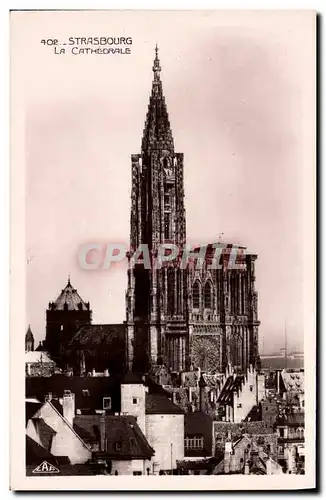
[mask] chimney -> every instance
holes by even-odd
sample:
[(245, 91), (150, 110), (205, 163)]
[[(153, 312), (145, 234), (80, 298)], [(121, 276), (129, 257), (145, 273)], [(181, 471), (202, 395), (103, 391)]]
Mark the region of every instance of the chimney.
[(227, 474), (230, 472), (231, 459), (232, 447), (232, 443), (229, 437), (230, 433), (228, 433), (228, 437), (225, 442), (224, 457), (224, 473)]
[(205, 412), (206, 406), (206, 390), (205, 392), (206, 383), (202, 374), (199, 382), (200, 409), (201, 412)]
[(69, 390), (65, 390), (63, 396), (63, 417), (68, 421), (71, 426), (73, 425), (73, 420), (75, 416), (75, 394), (71, 393), (71, 391)]
[(92, 371), (92, 377), (95, 377), (96, 375), (95, 368), (93, 368)]
[(44, 401), (46, 402), (50, 402), (52, 399), (52, 394), (50, 391), (49, 393), (45, 395)]
[(184, 386), (185, 382), (185, 372), (182, 372), (180, 373), (181, 381), (180, 385), (183, 386)]
[(270, 455), (266, 461), (266, 474), (268, 475), (272, 475), (272, 461), (270, 457)]
[(106, 452), (105, 441), (105, 414), (101, 414), (100, 417), (100, 451), (104, 452), (105, 450)]
[(106, 369), (104, 371), (104, 377), (109, 377), (110, 376), (109, 371), (110, 370)]
[(250, 471), (249, 466), (249, 460), (245, 460), (244, 473), (245, 475), (249, 475)]

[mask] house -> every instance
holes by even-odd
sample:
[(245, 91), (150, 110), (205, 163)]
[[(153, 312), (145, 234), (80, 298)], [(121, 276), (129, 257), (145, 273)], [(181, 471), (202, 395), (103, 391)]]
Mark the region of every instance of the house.
[(287, 472), (293, 474), (293, 473), (298, 474), (304, 473), (305, 459), (305, 417), (304, 412), (295, 412), (287, 413), (285, 412), (276, 419), (275, 428), (278, 438), (278, 453), (279, 461)]
[(282, 467), (272, 457), (270, 453), (265, 451), (267, 443), (266, 442), (268, 435), (256, 436), (245, 434), (235, 441), (233, 441), (230, 434), (224, 445), (224, 453), (220, 455), (220, 459), (212, 473), (214, 475), (238, 474), (251, 475), (277, 475), (282, 474)]
[(25, 371), (26, 377), (51, 377), (55, 373), (60, 372), (55, 363), (49, 356), (46, 352), (29, 350), (25, 352)]
[(300, 410), (304, 410), (304, 371), (302, 368), (300, 371), (288, 370), (281, 370), (277, 371), (277, 391), (280, 396), (288, 402), (291, 402), (297, 405)]
[[(64, 417), (65, 403), (67, 408), (67, 398), (71, 396), (72, 400), (69, 418), (71, 428), (82, 440), (91, 455), (95, 452), (105, 452), (107, 458), (118, 473), (148, 472), (152, 474), (164, 470), (176, 469), (177, 460), (182, 460), (184, 456), (184, 411), (168, 398), (165, 391), (152, 382), (145, 385), (143, 379), (131, 372), (127, 372), (123, 377), (80, 377), (60, 375), (42, 379), (42, 384), (37, 384), (32, 379), (26, 380), (26, 393), (27, 397), (46, 402), (56, 410), (56, 419), (60, 415)], [(133, 446), (128, 454), (130, 459), (124, 458), (124, 464), (114, 464), (114, 457), (109, 458), (107, 449), (101, 445), (100, 432), (93, 429), (90, 434), (90, 425), (101, 428), (100, 424), (95, 423), (103, 416), (112, 424), (123, 426), (122, 422), (136, 429), (138, 437), (133, 436), (133, 430), (128, 437), (136, 440), (137, 454)], [(113, 441), (108, 429), (108, 424), (102, 424), (107, 428), (105, 439)], [(71, 452), (66, 453), (72, 463), (74, 458)], [(146, 455), (139, 455), (139, 450), (146, 451)], [(138, 443), (139, 436), (143, 436), (143, 441)], [(135, 460), (141, 460), (143, 464), (136, 463)], [(133, 457), (131, 461), (130, 452)]]
[(145, 433), (148, 440), (155, 451), (155, 456), (153, 459), (153, 470), (171, 470), (176, 469), (178, 460), (183, 460), (184, 456), (184, 411), (178, 406), (171, 401), (163, 394), (155, 394), (146, 393), (146, 405), (145, 409), (146, 413), (145, 420), (146, 429)]
[(214, 456), (213, 441), (213, 421), (210, 415), (203, 412), (198, 411), (194, 412), (185, 413), (185, 431), (184, 450), (185, 460), (198, 460), (198, 458), (209, 458)]

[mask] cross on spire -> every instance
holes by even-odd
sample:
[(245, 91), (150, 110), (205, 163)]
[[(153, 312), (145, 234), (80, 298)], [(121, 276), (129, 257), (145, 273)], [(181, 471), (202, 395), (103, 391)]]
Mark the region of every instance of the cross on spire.
[(152, 84), (152, 90), (145, 123), (142, 144), (142, 150), (148, 152), (149, 150), (162, 149), (173, 151), (174, 147), (171, 129), (162, 86), (162, 82), (160, 78), (160, 74), (161, 70), (160, 61), (158, 57), (158, 47), (156, 44), (155, 49), (155, 56), (152, 69), (153, 69), (154, 77)]

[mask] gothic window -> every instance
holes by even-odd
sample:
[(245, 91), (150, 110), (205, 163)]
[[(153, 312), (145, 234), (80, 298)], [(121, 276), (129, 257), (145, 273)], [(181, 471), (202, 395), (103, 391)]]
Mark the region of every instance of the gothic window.
[(193, 286), (193, 308), (198, 309), (200, 308), (200, 285), (198, 281), (196, 281)]
[(171, 216), (169, 212), (165, 212), (164, 215), (164, 237), (166, 240), (170, 240), (171, 238)]
[(212, 289), (211, 282), (209, 281), (207, 281), (204, 288), (204, 305), (205, 309), (212, 309)]
[(167, 272), (167, 291), (168, 313), (169, 315), (173, 315), (175, 311), (174, 308), (175, 305), (174, 302), (176, 290), (175, 289), (175, 277), (174, 270), (173, 268), (169, 268)]

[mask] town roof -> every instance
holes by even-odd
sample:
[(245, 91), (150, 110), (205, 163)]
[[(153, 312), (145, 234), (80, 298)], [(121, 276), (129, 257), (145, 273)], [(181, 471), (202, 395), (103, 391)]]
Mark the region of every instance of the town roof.
[(175, 404), (163, 394), (154, 394), (146, 393), (146, 414), (157, 414), (161, 415), (170, 414), (184, 414), (184, 410)]
[(284, 370), (281, 373), (281, 374), (284, 384), (286, 391), (291, 392), (304, 392), (304, 372), (302, 371), (293, 372), (288, 372)]
[(76, 311), (80, 310), (87, 311), (90, 309), (89, 303), (86, 303), (77, 292), (77, 289), (73, 288), (69, 278), (66, 286), (61, 292), (55, 301), (49, 304), (49, 309), (54, 310), (63, 310)]
[(187, 412), (185, 415), (185, 435), (193, 435), (204, 434), (204, 429), (208, 429), (209, 433), (212, 434), (212, 430), (213, 422), (212, 417), (208, 414), (204, 412), (198, 411), (193, 412)]
[(131, 371), (127, 371), (123, 377), (122, 376), (121, 384), (127, 385), (130, 384), (135, 384), (140, 385), (138, 384), (143, 384), (143, 381), (139, 375)]
[(34, 397), (43, 402), (46, 395), (51, 394), (52, 398), (51, 403), (59, 405), (59, 402), (55, 403), (55, 400), (62, 398), (65, 390), (69, 390), (75, 394), (75, 408), (77, 409), (93, 411), (103, 409), (103, 397), (111, 397), (111, 402), (112, 412), (120, 412), (120, 377), (90, 377), (70, 376), (58, 374), (50, 377), (27, 377), (25, 381), (26, 391), (26, 397), (30, 398)]
[[(107, 449), (104, 453), (107, 459), (119, 459), (123, 460), (140, 459), (150, 459), (154, 454), (154, 450), (149, 444), (146, 438), (139, 427), (134, 416), (123, 416), (107, 415), (103, 416), (97, 414), (93, 415), (76, 415), (74, 419), (73, 425), (75, 432), (88, 444), (100, 443), (100, 431), (101, 419), (104, 419), (105, 427), (105, 440)], [(116, 447), (117, 443), (119, 443), (119, 447)]]
[(232, 374), (227, 380), (223, 387), (218, 399), (218, 403), (227, 404), (231, 405), (233, 402), (233, 393), (240, 390), (244, 381), (244, 376), (242, 375), (238, 375), (234, 378)]

